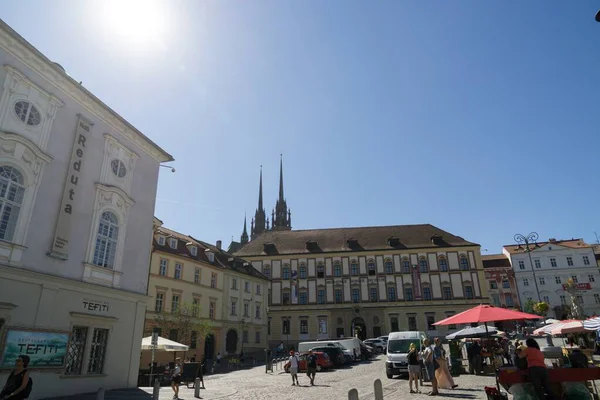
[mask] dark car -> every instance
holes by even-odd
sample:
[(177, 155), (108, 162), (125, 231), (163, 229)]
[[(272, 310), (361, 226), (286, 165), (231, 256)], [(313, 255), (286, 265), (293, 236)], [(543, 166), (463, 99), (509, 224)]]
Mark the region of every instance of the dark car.
[(366, 345), (365, 344), (361, 342), (360, 347), (361, 345), (361, 356), (363, 360), (367, 360), (371, 359), (375, 357), (375, 353), (374, 349), (370, 346)]
[(333, 363), (335, 367), (339, 367), (345, 364), (345, 359), (343, 351), (338, 347), (327, 346), (325, 347), (316, 347), (312, 349), (314, 351), (327, 353), (330, 359)]

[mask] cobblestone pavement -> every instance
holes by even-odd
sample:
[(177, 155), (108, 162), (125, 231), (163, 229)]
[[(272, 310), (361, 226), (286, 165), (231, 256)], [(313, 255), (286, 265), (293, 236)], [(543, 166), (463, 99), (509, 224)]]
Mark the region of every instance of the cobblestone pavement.
[[(225, 375), (215, 375), (205, 377), (206, 390), (200, 390), (201, 398), (209, 400), (223, 398), (234, 400), (268, 400), (272, 399), (283, 400), (347, 399), (347, 392), (353, 388), (358, 389), (360, 400), (374, 400), (373, 383), (375, 379), (381, 379), (384, 391), (384, 399), (391, 400), (421, 398), (429, 398), (425, 394), (417, 395), (408, 394), (408, 379), (402, 378), (386, 379), (384, 359), (381, 355), (379, 359), (346, 368), (318, 373), (315, 381), (316, 385), (312, 388), (305, 374), (299, 374), (300, 387), (291, 386), (291, 376), (280, 370), (273, 373), (265, 373), (264, 366), (245, 370), (232, 372)], [(495, 386), (495, 379), (490, 376), (481, 376), (463, 375), (454, 379), (459, 387), (453, 390), (440, 390), (441, 397), (468, 399), (486, 399), (487, 397), (483, 389), (486, 386)], [(181, 387), (179, 398), (186, 400), (194, 399), (194, 390)], [(162, 400), (172, 399), (173, 393), (170, 388), (162, 388), (160, 398)], [(429, 392), (431, 387), (425, 382), (424, 393)]]

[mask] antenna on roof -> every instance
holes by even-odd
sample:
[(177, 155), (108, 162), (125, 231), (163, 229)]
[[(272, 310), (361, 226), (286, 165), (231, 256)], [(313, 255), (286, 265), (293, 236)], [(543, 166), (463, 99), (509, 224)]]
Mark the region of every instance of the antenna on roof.
[(596, 243), (599, 244), (600, 244), (600, 240), (598, 235), (597, 232), (594, 232), (594, 234), (596, 238)]

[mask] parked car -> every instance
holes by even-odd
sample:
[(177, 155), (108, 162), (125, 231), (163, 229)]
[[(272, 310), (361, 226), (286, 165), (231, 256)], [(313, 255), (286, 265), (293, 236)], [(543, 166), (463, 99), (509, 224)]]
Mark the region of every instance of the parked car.
[(316, 347), (312, 349), (315, 352), (323, 352), (327, 354), (335, 367), (339, 367), (345, 364), (346, 360), (344, 356), (344, 352), (338, 347), (324, 346), (322, 347)]
[[(327, 353), (321, 352), (312, 352), (317, 355), (317, 371), (319, 372), (333, 367), (333, 363), (330, 359)], [(307, 359), (308, 353), (304, 353), (299, 356), (299, 372), (307, 371)], [(289, 373), (290, 363), (289, 361), (284, 365), (284, 369), (286, 373)]]
[(374, 358), (376, 354), (375, 350), (370, 346), (366, 344), (365, 344), (361, 341), (360, 345), (361, 347), (361, 356), (362, 360), (368, 360)]
[(381, 353), (385, 352), (386, 348), (386, 343), (382, 340), (378, 338), (373, 338), (371, 339), (366, 339), (364, 342), (365, 344), (370, 346), (374, 348), (377, 352)]

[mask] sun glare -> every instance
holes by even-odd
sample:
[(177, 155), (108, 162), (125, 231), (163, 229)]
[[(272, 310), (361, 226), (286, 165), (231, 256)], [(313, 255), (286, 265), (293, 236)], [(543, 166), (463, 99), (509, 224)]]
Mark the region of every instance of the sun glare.
[(103, 26), (107, 34), (115, 35), (117, 40), (136, 45), (146, 45), (152, 43), (161, 42), (166, 33), (167, 21), (166, 6), (169, 3), (165, 1), (149, 0), (103, 0), (101, 3), (103, 18)]

